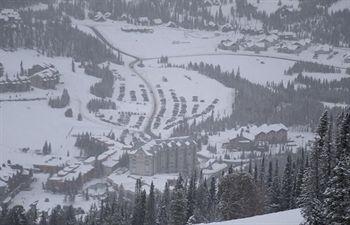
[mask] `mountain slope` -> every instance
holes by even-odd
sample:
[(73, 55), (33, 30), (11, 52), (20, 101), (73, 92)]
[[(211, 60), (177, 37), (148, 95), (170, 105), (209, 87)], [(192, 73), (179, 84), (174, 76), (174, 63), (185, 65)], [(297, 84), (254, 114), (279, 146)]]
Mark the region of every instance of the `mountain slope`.
[(262, 215), (246, 218), (221, 222), (217, 222), (206, 224), (207, 225), (298, 225), (304, 221), (300, 211), (300, 209), (295, 209), (293, 210), (283, 211), (281, 212)]

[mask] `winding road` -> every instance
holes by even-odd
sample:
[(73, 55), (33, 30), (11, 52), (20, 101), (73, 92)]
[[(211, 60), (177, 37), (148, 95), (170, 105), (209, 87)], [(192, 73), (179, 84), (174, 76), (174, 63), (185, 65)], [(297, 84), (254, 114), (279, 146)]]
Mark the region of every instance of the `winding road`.
[[(159, 59), (161, 57), (145, 57), (137, 56), (133, 54), (127, 52), (116, 47), (107, 40), (96, 28), (92, 26), (88, 26), (95, 34), (96, 36), (112, 49), (118, 52), (130, 57), (135, 60), (128, 64), (129, 69), (141, 79), (146, 85), (151, 95), (152, 103), (153, 104), (151, 114), (147, 121), (147, 125), (144, 127), (143, 132), (147, 134), (153, 138), (159, 137), (153, 133), (151, 127), (153, 121), (159, 108), (159, 104), (156, 99), (155, 92), (156, 91), (148, 80), (134, 68), (136, 64), (143, 61)], [(252, 53), (232, 52), (220, 52), (216, 53), (204, 53), (190, 54), (168, 55), (167, 58), (184, 58), (188, 57), (209, 56), (237, 56), (254, 57), (276, 59), (285, 60), (295, 62), (300, 61), (304, 61), (306, 60), (294, 58), (279, 56)], [(338, 69), (347, 69), (347, 67), (337, 66), (332, 65)]]
[(132, 73), (136, 74), (145, 84), (151, 96), (151, 101), (153, 105), (150, 117), (146, 118), (147, 119), (147, 123), (143, 130), (143, 132), (150, 136), (153, 139), (159, 137), (153, 133), (151, 127), (154, 119), (158, 110), (158, 103), (156, 99), (155, 93), (156, 93), (153, 87), (146, 78), (145, 78), (135, 69), (135, 65), (143, 60), (147, 60), (146, 58), (142, 58), (124, 51), (116, 47), (107, 40), (106, 39), (96, 28), (92, 26), (88, 26), (95, 34), (96, 36), (112, 49), (116, 51), (132, 58), (136, 60), (130, 62), (128, 66)]

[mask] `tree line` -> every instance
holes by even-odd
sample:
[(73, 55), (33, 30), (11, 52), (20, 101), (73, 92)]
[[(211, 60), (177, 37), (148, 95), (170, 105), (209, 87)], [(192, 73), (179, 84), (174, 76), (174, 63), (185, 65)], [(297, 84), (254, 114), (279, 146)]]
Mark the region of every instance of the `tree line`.
[(338, 68), (335, 68), (334, 66), (322, 64), (314, 62), (299, 61), (295, 63), (294, 62), (293, 66), (288, 68), (284, 73), (288, 75), (299, 74), (303, 72), (318, 73), (339, 73), (342, 71)]
[(70, 97), (67, 89), (64, 89), (61, 96), (60, 97), (52, 98), (50, 96), (48, 103), (52, 108), (62, 108), (66, 107), (69, 103), (70, 101)]
[(111, 61), (120, 64), (122, 63), (121, 58), (114, 55), (113, 51), (105, 46), (100, 40), (93, 36), (84, 32), (80, 31), (77, 27), (73, 27), (71, 20), (68, 16), (64, 16), (62, 10), (49, 5), (48, 9), (36, 11), (27, 10), (25, 11), (20, 11), (21, 21), (17, 24), (9, 26), (0, 26), (0, 47), (6, 49), (25, 48), (34, 49), (41, 53), (50, 57), (57, 56), (73, 57), (78, 62), (100, 63), (106, 61)]
[(84, 151), (84, 155), (87, 156), (96, 156), (108, 150), (108, 147), (91, 136), (92, 135), (88, 133), (78, 134), (75, 144), (75, 146)]
[[(236, 90), (235, 100), (232, 106), (232, 113), (230, 116), (218, 118), (212, 115), (205, 119), (192, 124), (186, 121), (176, 127), (173, 136), (184, 134), (196, 133), (203, 130), (210, 132), (222, 131), (249, 124), (278, 123), (283, 123), (288, 126), (301, 125), (307, 125), (313, 128), (317, 127), (318, 119), (326, 108), (321, 102), (331, 102), (336, 103), (340, 102), (349, 103), (350, 95), (350, 91), (348, 87), (350, 78), (344, 78), (340, 81), (325, 81), (306, 77), (301, 74), (292, 82), (285, 84), (267, 83), (266, 86), (253, 83), (242, 77), (239, 67), (231, 72), (223, 71), (219, 65), (208, 64), (203, 62), (197, 63), (190, 62), (188, 65), (167, 65), (170, 66), (176, 66), (198, 72), (221, 83), (225, 86)], [(335, 107), (327, 110), (335, 114), (342, 110), (339, 108)], [(298, 84), (305, 84), (304, 88), (298, 88)]]

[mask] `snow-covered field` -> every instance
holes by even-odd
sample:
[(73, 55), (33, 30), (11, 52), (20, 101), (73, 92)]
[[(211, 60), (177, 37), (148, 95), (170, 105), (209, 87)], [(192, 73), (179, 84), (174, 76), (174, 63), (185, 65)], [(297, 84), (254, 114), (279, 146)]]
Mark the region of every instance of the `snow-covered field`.
[(284, 70), (293, 65), (293, 62), (284, 60), (263, 58), (257, 57), (244, 56), (226, 55), (222, 56), (216, 55), (218, 56), (199, 56), (195, 57), (173, 58), (170, 59), (170, 63), (180, 65), (184, 64), (186, 65), (190, 62), (203, 62), (215, 65), (220, 65), (223, 71), (230, 71), (234, 70), (236, 73), (239, 67), (240, 72), (240, 76), (247, 79), (252, 82), (264, 85), (268, 82), (276, 82), (276, 83), (281, 81), (286, 82), (293, 79), (293, 77), (284, 75)]
[[(1, 58), (6, 73), (11, 74), (19, 72), (21, 60), (25, 70), (36, 64), (50, 63), (54, 65), (62, 75), (60, 78), (61, 84), (57, 85), (57, 90), (46, 90), (34, 89), (33, 91), (16, 94), (12, 93), (7, 93), (1, 94), (1, 99), (32, 98), (46, 98), (60, 96), (65, 87), (68, 91), (71, 101), (67, 108), (59, 109), (53, 109), (48, 106), (47, 100), (35, 101), (13, 102), (0, 102), (0, 121), (1, 127), (0, 144), (0, 148), (13, 149), (28, 147), (36, 149), (41, 148), (46, 140), (51, 142), (54, 154), (66, 154), (66, 151), (62, 152), (67, 142), (67, 138), (71, 129), (75, 127), (88, 127), (92, 128), (100, 125), (95, 122), (86, 112), (85, 105), (92, 96), (89, 92), (89, 87), (99, 79), (85, 75), (82, 69), (77, 68), (76, 73), (71, 72), (71, 59), (61, 57), (51, 58), (40, 55), (34, 51), (28, 50), (20, 50), (16, 52), (6, 52), (6, 56)], [(64, 112), (69, 106), (73, 111), (73, 118), (68, 118), (64, 117)], [(80, 111), (83, 115), (83, 121), (77, 121), (77, 115)], [(5, 53), (0, 50), (0, 54), (4, 55)]]
[(232, 35), (231, 33), (227, 34), (215, 32), (193, 30), (188, 30), (180, 28), (170, 28), (165, 25), (156, 26), (150, 27), (155, 31), (152, 33), (143, 33), (123, 32), (120, 28), (131, 26), (124, 22), (107, 20), (106, 22), (94, 22), (90, 20), (85, 20), (83, 21), (75, 21), (76, 24), (79, 24), (79, 29), (84, 25), (93, 26), (98, 29), (107, 40), (115, 46), (123, 50), (140, 57), (152, 58), (153, 57), (159, 57), (162, 55), (195, 54), (202, 53), (214, 52), (216, 47), (220, 40), (228, 38)]
[(247, 218), (228, 221), (209, 223), (205, 224), (208, 225), (300, 225), (304, 220), (301, 214), (300, 209), (292, 209), (294, 210), (283, 211), (281, 212), (268, 214), (257, 216)]
[[(272, 82), (277, 83), (281, 82), (286, 83), (289, 81), (293, 81), (297, 76), (297, 74), (291, 75), (285, 75), (284, 72), (295, 63), (293, 61), (255, 56), (223, 55), (211, 55), (209, 56), (200, 56), (178, 57), (170, 58), (169, 62), (173, 64), (180, 65), (186, 65), (190, 62), (198, 62), (196, 63), (202, 62), (211, 64), (216, 65), (220, 65), (223, 71), (230, 71), (234, 70), (236, 73), (239, 67), (240, 70), (240, 76), (254, 83), (264, 85), (268, 82)], [(326, 80), (339, 80), (344, 77), (348, 77), (350, 76), (344, 73), (335, 74), (313, 73), (302, 73), (306, 76), (312, 77), (317, 79)]]

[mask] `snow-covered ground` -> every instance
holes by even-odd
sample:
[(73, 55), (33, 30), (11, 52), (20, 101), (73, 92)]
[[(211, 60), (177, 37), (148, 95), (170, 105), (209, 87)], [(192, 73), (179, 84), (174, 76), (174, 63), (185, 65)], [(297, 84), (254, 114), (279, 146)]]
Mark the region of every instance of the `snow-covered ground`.
[(58, 205), (66, 205), (68, 206), (73, 204), (76, 208), (81, 207), (86, 213), (90, 208), (94, 204), (98, 205), (100, 199), (96, 198), (91, 198), (91, 196), (87, 202), (84, 195), (79, 194), (75, 197), (74, 202), (70, 201), (65, 195), (61, 194), (55, 194), (49, 191), (42, 189), (42, 186), (46, 181), (49, 176), (48, 174), (35, 174), (34, 176), (36, 180), (32, 184), (29, 190), (22, 191), (14, 197), (12, 206), (19, 204), (23, 205), (24, 208), (28, 210), (32, 204), (36, 204), (37, 209), (40, 211), (45, 211), (49, 212)]
[(350, 1), (348, 0), (338, 0), (338, 1), (334, 3), (334, 4), (330, 6), (332, 7), (329, 7), (328, 11), (329, 13), (339, 11), (346, 9), (350, 9)]
[(205, 225), (300, 225), (304, 220), (301, 214), (300, 209), (294, 209), (292, 210), (284, 211), (280, 212), (262, 215), (247, 218), (234, 220), (220, 222), (208, 223)]
[(159, 57), (163, 55), (192, 54), (214, 52), (216, 47), (220, 40), (228, 38), (232, 35), (231, 33), (227, 34), (219, 32), (215, 32), (192, 30), (188, 30), (180, 28), (170, 28), (163, 25), (150, 27), (155, 32), (151, 33), (143, 33), (123, 32), (120, 28), (131, 26), (124, 22), (107, 20), (106, 22), (94, 22), (90, 20), (85, 20), (83, 21), (75, 21), (74, 23), (79, 25), (79, 29), (84, 25), (96, 27), (106, 39), (116, 47), (118, 47), (122, 50), (140, 57), (152, 58), (153, 57)]
[(184, 64), (186, 65), (190, 62), (203, 62), (215, 65), (219, 65), (223, 71), (230, 71), (234, 70), (236, 73), (239, 67), (240, 72), (240, 76), (247, 79), (252, 82), (264, 85), (268, 82), (278, 82), (282, 81), (286, 82), (293, 79), (293, 77), (284, 75), (284, 70), (293, 65), (293, 62), (284, 60), (263, 58), (257, 57), (244, 56), (226, 55), (222, 56), (218, 55), (216, 56), (200, 56), (194, 57), (172, 58), (170, 59), (170, 63), (180, 65)]
[[(70, 130), (75, 127), (90, 127), (90, 128), (102, 126), (94, 121), (87, 111), (85, 106), (92, 96), (89, 92), (89, 87), (99, 79), (85, 75), (82, 69), (77, 68), (75, 74), (71, 70), (71, 59), (61, 57), (51, 58), (40, 55), (34, 51), (28, 50), (19, 50), (15, 52), (6, 52), (6, 58), (1, 56), (1, 60), (5, 68), (5, 73), (12, 74), (19, 72), (21, 60), (25, 70), (36, 64), (51, 63), (57, 68), (62, 76), (56, 90), (45, 90), (35, 89), (31, 92), (17, 93), (4, 93), (0, 95), (1, 99), (32, 98), (46, 98), (60, 96), (64, 88), (67, 89), (71, 99), (69, 106), (62, 109), (53, 109), (48, 106), (47, 100), (35, 101), (11, 102), (0, 102), (0, 121), (1, 127), (0, 144), (0, 148), (13, 149), (28, 147), (35, 149), (40, 149), (46, 140), (52, 143), (52, 149), (54, 154), (66, 154), (64, 147), (67, 143)], [(65, 118), (64, 113), (68, 107), (73, 108), (73, 118)], [(77, 115), (80, 111), (83, 115), (83, 121), (77, 121)], [(5, 52), (0, 50), (0, 55), (5, 55)]]
[[(140, 135), (153, 111), (153, 99), (151, 95), (155, 95), (156, 118), (164, 108), (164, 114), (160, 118), (158, 127), (154, 127), (157, 119), (152, 122), (151, 128), (154, 133), (163, 137), (168, 137), (172, 129), (163, 129), (185, 118), (189, 118), (210, 108), (208, 112), (198, 117), (197, 122), (210, 115), (210, 109), (214, 110), (215, 117), (230, 115), (234, 103), (235, 91), (196, 72), (178, 68), (165, 68), (154, 59), (148, 59), (162, 56), (182, 56), (180, 57), (170, 57), (170, 62), (176, 64), (186, 64), (190, 62), (204, 62), (221, 65), (221, 69), (229, 71), (240, 69), (240, 75), (253, 82), (265, 85), (268, 82), (287, 82), (295, 79), (295, 75), (285, 76), (283, 72), (295, 63), (287, 59), (310, 61), (314, 54), (315, 46), (299, 55), (278, 54), (272, 48), (263, 55), (287, 58), (283, 59), (262, 57), (252, 54), (248, 56), (226, 55), (228, 52), (215, 49), (221, 40), (236, 37), (234, 32), (227, 33), (169, 28), (164, 25), (152, 27), (153, 33), (141, 34), (123, 32), (121, 28), (127, 23), (114, 21), (98, 22), (73, 20), (80, 30), (95, 35), (88, 26), (94, 26), (114, 46), (137, 56), (148, 58), (143, 61), (144, 67), (134, 67), (139, 74), (134, 73), (128, 66), (132, 59), (124, 56), (125, 66), (111, 64), (110, 68), (116, 78), (113, 95), (110, 99), (116, 103), (116, 110), (100, 110), (99, 115), (103, 114), (107, 120), (117, 123), (122, 114), (130, 115), (127, 124), (115, 125), (101, 121), (95, 114), (87, 112), (86, 105), (90, 99), (96, 97), (90, 94), (89, 87), (101, 79), (86, 75), (76, 62), (76, 72), (72, 72), (71, 67), (72, 59), (63, 57), (52, 58), (41, 55), (37, 51), (20, 49), (15, 52), (7, 52), (0, 50), (0, 62), (4, 65), (5, 71), (10, 77), (19, 72), (21, 61), (25, 70), (36, 64), (50, 63), (54, 65), (62, 75), (57, 90), (41, 90), (36, 88), (32, 91), (24, 93), (0, 93), (0, 100), (8, 100), (28, 98), (44, 98), (39, 101), (0, 101), (0, 163), (8, 159), (29, 168), (35, 163), (43, 162), (46, 158), (38, 153), (46, 140), (52, 144), (52, 155), (60, 157), (65, 161), (77, 162), (80, 151), (73, 146), (76, 139), (72, 136), (85, 132), (91, 132), (94, 136), (105, 135), (112, 130), (118, 138), (127, 128), (131, 133), (124, 142), (130, 143), (133, 135)], [(42, 183), (46, 181), (48, 174), (34, 174), (36, 181), (32, 184), (31, 189), (18, 194), (12, 202), (23, 204), (27, 207), (37, 201), (39, 209), (48, 209), (57, 204), (71, 204), (64, 200), (64, 194), (53, 194), (42, 189)], [(199, 155), (214, 162), (226, 153), (221, 146), (231, 138), (235, 137), (241, 132), (237, 129), (223, 132), (209, 137), (209, 144), (218, 148), (218, 154), (209, 153), (205, 146)], [(142, 178), (125, 173), (112, 173), (107, 179), (95, 179), (84, 186), (85, 189), (98, 183), (109, 183), (113, 185), (122, 185), (128, 190), (134, 190), (136, 178)], [(60, 96), (64, 88), (68, 90), (71, 100), (69, 106), (63, 109), (53, 109), (48, 106), (47, 98)], [(176, 179), (177, 173), (142, 177), (146, 190), (153, 180), (157, 189), (162, 190), (166, 181)], [(350, 65), (344, 63), (342, 57), (349, 49), (336, 49), (340, 52), (328, 59), (329, 55), (320, 55), (318, 59), (312, 60), (344, 67)], [(290, 131), (288, 135), (298, 146), (302, 146), (314, 137), (311, 133)], [(305, 73), (305, 75), (323, 79), (333, 80), (348, 76), (343, 72), (339, 74), (327, 74)], [(277, 0), (260, 0), (259, 10), (276, 10)], [(281, 216), (273, 214), (261, 217), (261, 221), (267, 221), (266, 225), (298, 225), (275, 223)], [(86, 209), (98, 198), (87, 202), (79, 194), (73, 205)], [(213, 169), (207, 171), (209, 175), (226, 168), (226, 164), (219, 162), (212, 165)], [(256, 224), (254, 218), (224, 223), (235, 225)], [(300, 214), (298, 210), (280, 213), (282, 216), (300, 219)], [(230, 152), (231, 161), (239, 162), (242, 152)], [(74, 118), (65, 118), (64, 113), (68, 107), (73, 109)], [(295, 7), (295, 1), (284, 0), (282, 4), (291, 4)], [(83, 121), (77, 121), (77, 113), (82, 113)], [(139, 75), (150, 82), (151, 90)], [(20, 149), (25, 147), (31, 148), (26, 154)], [(336, 106), (329, 103), (323, 103), (330, 107)], [(208, 161), (203, 160), (204, 169)], [(150, 101), (145, 101), (145, 94)], [(270, 215), (273, 221), (269, 223)]]
[[(268, 82), (273, 82), (277, 83), (281, 82), (286, 83), (289, 81), (293, 81), (297, 76), (297, 74), (291, 75), (285, 75), (284, 72), (295, 63), (293, 61), (255, 56), (223, 55), (210, 55), (208, 56), (198, 56), (178, 57), (170, 58), (169, 62), (173, 64), (180, 65), (186, 65), (190, 62), (198, 62), (196, 63), (202, 62), (220, 66), (223, 71), (230, 71), (234, 70), (236, 73), (239, 67), (240, 70), (240, 76), (254, 83), (264, 85)], [(340, 80), (341, 78), (350, 77), (343, 72), (341, 73), (332, 74), (318, 73), (303, 73), (303, 75), (323, 80)]]
[(153, 176), (143, 176), (131, 175), (128, 170), (127, 172), (121, 174), (119, 173), (112, 173), (107, 179), (108, 182), (114, 186), (118, 186), (122, 185), (126, 190), (133, 191), (135, 190), (135, 186), (136, 182), (137, 179), (141, 179), (142, 183), (142, 188), (148, 192), (151, 184), (153, 181), (154, 187), (160, 191), (164, 191), (165, 183), (172, 179), (172, 181), (176, 180), (179, 174), (178, 173), (172, 174), (156, 174)]

